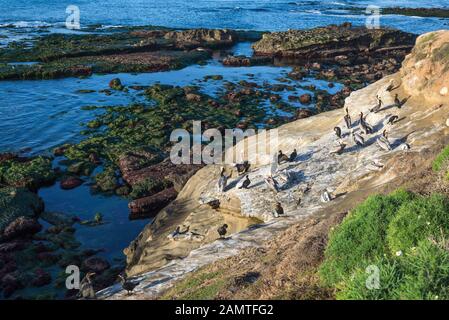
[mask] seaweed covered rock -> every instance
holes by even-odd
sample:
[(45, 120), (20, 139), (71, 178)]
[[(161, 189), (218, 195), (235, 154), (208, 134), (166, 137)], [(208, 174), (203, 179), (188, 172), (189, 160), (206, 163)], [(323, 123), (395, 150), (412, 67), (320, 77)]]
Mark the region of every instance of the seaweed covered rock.
[(264, 34), (261, 40), (255, 43), (253, 47), (256, 55), (264, 55), (284, 57), (292, 57), (305, 60), (312, 59), (328, 59), (343, 55), (347, 56), (346, 60), (350, 59), (352, 55), (356, 56), (360, 53), (371, 52), (376, 51), (384, 53), (391, 50), (406, 49), (411, 49), (416, 37), (415, 35), (392, 29), (369, 29), (362, 27), (353, 27), (347, 23), (338, 26), (334, 25), (305, 30), (290, 30), (283, 32), (274, 32)]
[(184, 49), (190, 49), (198, 47), (202, 47), (215, 48), (229, 46), (233, 44), (237, 41), (238, 36), (236, 32), (231, 30), (205, 29), (190, 29), (192, 30), (176, 31), (172, 31), (165, 34), (164, 38), (170, 40), (175, 43), (177, 47)]
[(20, 216), (9, 224), (3, 231), (2, 235), (0, 240), (9, 240), (17, 238), (26, 238), (32, 236), (32, 235), (41, 231), (42, 227), (35, 218), (31, 218), (22, 216)]
[(0, 237), (4, 235), (5, 229), (20, 217), (23, 219), (33, 219), (39, 215), (44, 209), (44, 205), (41, 199), (36, 194), (24, 189), (20, 189), (9, 187), (4, 188), (0, 188)]
[(9, 186), (18, 187), (26, 187), (35, 190), (44, 185), (47, 185), (53, 183), (56, 177), (54, 170), (52, 168), (51, 160), (43, 157), (32, 158), (34, 159), (18, 158), (13, 158), (13, 159), (0, 162), (0, 182)]

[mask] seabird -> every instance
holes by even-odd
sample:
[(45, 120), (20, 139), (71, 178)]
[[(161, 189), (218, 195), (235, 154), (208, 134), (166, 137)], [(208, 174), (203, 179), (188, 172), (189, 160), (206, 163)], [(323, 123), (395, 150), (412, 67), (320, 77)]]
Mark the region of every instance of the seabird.
[(330, 202), (332, 200), (332, 196), (330, 192), (327, 189), (322, 193), (321, 197), (321, 201), (325, 203), (328, 202)]
[(289, 161), (289, 157), (287, 155), (282, 152), (282, 150), (279, 150), (278, 155), (278, 164), (281, 164), (283, 162), (287, 162)]
[(246, 175), (246, 178), (243, 182), (239, 188), (240, 189), (247, 189), (251, 183), (251, 182), (248, 175)]
[(282, 215), (284, 215), (284, 210), (280, 202), (277, 201), (273, 210), (273, 215), (276, 219), (277, 218)]
[(92, 279), (91, 278), (95, 275), (97, 275), (93, 272), (88, 272), (83, 279), (80, 284), (80, 288), (78, 293), (78, 297), (84, 299), (96, 299), (96, 296), (95, 291), (93, 287)]
[(117, 275), (120, 277), (121, 281), (122, 288), (127, 291), (127, 294), (130, 295), (134, 289), (139, 283), (134, 283), (130, 281), (125, 277), (121, 275)]
[(362, 146), (366, 143), (365, 142), (364, 138), (360, 135), (356, 133), (353, 130), (352, 133), (353, 140), (356, 145)]
[(345, 149), (346, 145), (344, 142), (340, 141), (338, 141), (339, 145), (339, 146), (335, 148), (335, 149), (330, 152), (330, 154), (336, 154), (340, 155), (343, 151)]
[(222, 226), (217, 229), (217, 231), (221, 239), (224, 238), (227, 232), (228, 225), (227, 224), (223, 224)]
[(291, 153), (289, 157), (289, 161), (291, 162), (295, 161), (295, 160), (297, 156), (297, 151), (295, 148), (292, 153)]
[(337, 127), (334, 128), (335, 133), (339, 139), (341, 139), (341, 135), (342, 133), (341, 128), (337, 126)]
[(348, 108), (346, 107), (345, 109), (346, 113), (344, 117), (344, 120), (348, 129), (351, 129), (351, 118), (349, 114)]
[(235, 168), (236, 168), (238, 173), (241, 175), (248, 172), (250, 165), (248, 161), (246, 160), (242, 163), (235, 164)]
[(386, 91), (389, 92), (393, 91), (395, 88), (396, 90), (394, 81), (395, 80), (391, 79), (390, 84), (387, 86)]
[(377, 113), (380, 109), (383, 103), (381, 99), (379, 99), (381, 98), (377, 96), (378, 103), (371, 109), (370, 108), (370, 112), (372, 112)]
[(396, 115), (391, 116), (388, 120), (387, 123), (387, 124), (392, 125), (396, 122), (398, 121), (399, 117)]
[(388, 139), (388, 135), (386, 130), (384, 130), (382, 134), (376, 141), (380, 148), (386, 151), (390, 151), (392, 149), (391, 146), (391, 145)]
[(225, 189), (227, 184), (228, 176), (227, 176), (224, 174), (225, 170), (223, 166), (221, 169), (220, 177), (218, 181), (218, 189), (220, 192), (224, 192)]
[(360, 112), (360, 124), (362, 128), (362, 130), (366, 133), (364, 134), (369, 134), (373, 133), (373, 129), (371, 125), (366, 122), (366, 115), (364, 118), (363, 112)]
[(400, 109), (401, 105), (401, 100), (399, 98), (398, 94), (396, 94), (394, 100), (395, 105), (399, 107)]
[(279, 192), (279, 187), (278, 183), (273, 177), (269, 176), (268, 177), (264, 179), (264, 180), (269, 187), (274, 191), (277, 192)]

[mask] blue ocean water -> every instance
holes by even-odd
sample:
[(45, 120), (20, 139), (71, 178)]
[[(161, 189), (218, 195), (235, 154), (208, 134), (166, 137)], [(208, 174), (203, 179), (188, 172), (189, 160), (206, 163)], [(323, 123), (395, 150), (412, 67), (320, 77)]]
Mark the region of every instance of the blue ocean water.
[[(363, 8), (369, 5), (416, 7), (449, 7), (449, 0), (406, 1), (402, 0), (340, 0), (336, 1), (296, 0), (197, 0), (193, 1), (181, 0), (38, 0), (21, 1), (17, 0), (0, 0), (0, 47), (14, 40), (30, 38), (42, 31), (61, 32), (77, 32), (64, 29), (64, 22), (67, 16), (66, 8), (69, 4), (79, 6), (81, 28), (97, 23), (108, 27), (128, 25), (156, 25), (179, 28), (221, 28), (267, 30), (303, 29), (349, 21), (357, 25), (363, 25), (367, 17), (363, 14), (355, 14), (350, 8)], [(199, 82), (205, 75), (222, 74), (225, 80), (234, 81), (248, 78), (251, 73), (256, 79), (274, 82), (289, 71), (288, 67), (265, 66), (242, 68), (227, 68), (211, 61), (205, 66), (194, 65), (181, 70), (148, 74), (95, 75), (83, 80), (74, 78), (34, 81), (0, 81), (0, 152), (13, 151), (31, 148), (31, 153), (45, 153), (54, 146), (67, 142), (74, 142), (80, 139), (81, 123), (90, 120), (93, 112), (82, 111), (81, 107), (87, 105), (123, 105), (140, 99), (133, 93), (116, 93), (107, 97), (98, 91), (106, 88), (110, 79), (119, 76), (126, 85), (138, 84), (149, 85), (158, 82), (177, 85), (198, 84), (206, 92), (212, 94), (219, 86), (214, 82), (203, 83)], [(57, 185), (40, 190), (39, 194), (45, 201), (47, 210), (67, 212), (87, 219), (97, 212), (103, 213), (108, 224), (98, 228), (78, 228), (77, 234), (85, 247), (105, 248), (104, 255), (109, 258), (121, 256), (121, 252), (140, 231), (148, 221), (129, 222), (128, 217), (127, 201), (116, 197), (106, 197), (90, 194), (89, 187), (85, 185), (75, 190), (63, 191)], [(395, 15), (381, 16), (380, 24), (419, 34), (430, 31), (449, 28), (449, 19), (409, 17)], [(237, 46), (234, 52), (247, 54), (248, 46)], [(78, 93), (82, 89), (96, 90), (92, 93)]]

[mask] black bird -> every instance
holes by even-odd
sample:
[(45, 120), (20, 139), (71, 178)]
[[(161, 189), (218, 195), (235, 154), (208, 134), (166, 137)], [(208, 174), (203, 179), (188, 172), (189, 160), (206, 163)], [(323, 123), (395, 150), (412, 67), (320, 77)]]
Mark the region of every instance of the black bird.
[(279, 150), (278, 155), (278, 164), (282, 163), (283, 162), (287, 162), (289, 161), (289, 157), (285, 154), (281, 151), (283, 150)]
[(297, 151), (295, 148), (292, 153), (291, 153), (289, 157), (289, 161), (292, 162), (296, 159), (297, 155)]
[(276, 217), (276, 218), (282, 215), (284, 215), (284, 210), (282, 206), (279, 202), (276, 202), (276, 204), (274, 208), (273, 213), (274, 217)]
[(383, 103), (381, 99), (378, 96), (377, 98), (378, 102), (376, 106), (373, 107), (370, 111), (370, 112), (374, 112), (375, 113), (379, 112), (380, 108), (381, 108)]
[(247, 189), (251, 183), (251, 182), (248, 175), (246, 175), (246, 179), (244, 180), (242, 184), (239, 188), (240, 189)]
[(92, 278), (96, 274), (93, 272), (88, 272), (83, 279), (80, 284), (80, 288), (78, 294), (78, 298), (87, 299), (96, 299), (96, 295), (95, 291), (93, 287)]
[(340, 140), (341, 138), (342, 132), (340, 126), (339, 128), (338, 126), (334, 128), (335, 133)]
[(217, 229), (218, 235), (219, 233), (220, 238), (224, 238), (227, 232), (228, 225), (227, 224), (223, 224), (223, 226), (222, 226)]
[(366, 122), (366, 115), (365, 118), (362, 111), (360, 114), (360, 124), (362, 128), (362, 129), (365, 133), (366, 134), (371, 134), (373, 131), (373, 129), (371, 125)]
[(345, 108), (346, 113), (344, 117), (344, 120), (348, 129), (350, 129), (352, 124), (351, 122), (351, 118), (349, 114), (348, 108)]
[(126, 290), (128, 295), (130, 295), (134, 289), (139, 283), (134, 282), (134, 283), (130, 281), (125, 277), (121, 275), (119, 275), (119, 276), (121, 280), (121, 284), (123, 289)]
[(398, 121), (399, 117), (396, 115), (394, 115), (390, 117), (387, 122), (389, 125), (393, 125), (394, 123)]
[(243, 163), (237, 164), (235, 166), (237, 170), (240, 175), (245, 173), (249, 171), (250, 165), (248, 161), (246, 159)]
[(399, 107), (400, 109), (401, 105), (401, 100), (399, 98), (398, 94), (396, 94), (395, 97), (394, 101), (395, 105)]

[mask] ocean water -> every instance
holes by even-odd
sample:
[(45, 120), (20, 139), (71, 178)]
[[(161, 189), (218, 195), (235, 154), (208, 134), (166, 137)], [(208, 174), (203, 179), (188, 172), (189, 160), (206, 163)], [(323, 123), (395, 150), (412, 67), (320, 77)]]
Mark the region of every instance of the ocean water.
[[(307, 0), (303, 1), (297, 0), (197, 0), (193, 1), (181, 0), (69, 0), (32, 0), (28, 1), (14, 0), (0, 0), (0, 26), (11, 24), (16, 27), (23, 28), (35, 26), (61, 26), (67, 17), (66, 8), (70, 5), (77, 5), (80, 10), (80, 25), (100, 24), (109, 26), (126, 25), (157, 25), (182, 28), (194, 28), (198, 27), (267, 30), (299, 29), (349, 21), (355, 24), (364, 24), (366, 19), (364, 15), (351, 13), (351, 8), (365, 8), (369, 5), (375, 5), (381, 8), (394, 6), (413, 7), (449, 7), (448, 0), (426, 0), (422, 1), (402, 0), (336, 0)], [(440, 19), (393, 16), (382, 16), (380, 24), (418, 33), (429, 31), (444, 25)]]
[[(91, 1), (83, 0), (72, 1), (60, 0), (0, 0), (0, 47), (12, 41), (28, 38), (49, 32), (78, 33), (64, 28), (64, 22), (67, 16), (66, 9), (67, 5), (77, 5), (80, 9), (80, 23), (83, 28), (97, 23), (107, 27), (130, 25), (156, 25), (179, 28), (222, 28), (268, 30), (302, 29), (348, 21), (363, 26), (367, 17), (363, 14), (355, 14), (350, 8), (364, 8), (368, 5), (420, 7), (449, 7), (449, 0), (398, 1), (386, 0), (358, 1), (354, 0), (318, 1), (260, 0), (256, 1), (234, 0), (106, 0)], [(86, 79), (71, 78), (54, 80), (26, 81), (0, 81), (0, 152), (25, 150), (32, 154), (46, 154), (53, 147), (63, 143), (79, 141), (83, 123), (91, 119), (95, 112), (80, 110), (84, 105), (121, 105), (143, 100), (134, 92), (126, 93), (116, 92), (109, 97), (98, 91), (107, 88), (109, 80), (117, 76), (121, 78), (125, 85), (150, 85), (157, 82), (176, 85), (196, 84), (207, 94), (215, 94), (223, 82), (201, 81), (206, 75), (220, 74), (226, 80), (235, 82), (241, 80), (277, 82), (278, 77), (283, 77), (290, 71), (289, 67), (266, 66), (242, 68), (232, 68), (224, 67), (212, 59), (206, 66), (194, 65), (181, 70), (148, 74), (95, 75)], [(51, 187), (41, 189), (38, 194), (45, 200), (46, 210), (64, 212), (89, 219), (98, 211), (105, 216), (106, 224), (97, 228), (78, 227), (77, 234), (84, 247), (104, 248), (103, 255), (110, 259), (122, 257), (122, 251), (149, 221), (129, 221), (126, 199), (91, 194), (87, 184), (70, 191), (61, 190), (58, 184)], [(392, 15), (381, 17), (380, 24), (419, 34), (434, 30), (448, 28), (449, 19), (408, 17)], [(233, 51), (238, 54), (250, 54), (250, 44), (239, 44)], [(328, 84), (306, 79), (303, 84), (313, 81), (319, 88), (326, 88)], [(84, 89), (95, 90), (95, 92), (82, 94), (76, 91)], [(340, 90), (338, 85), (331, 90)]]

